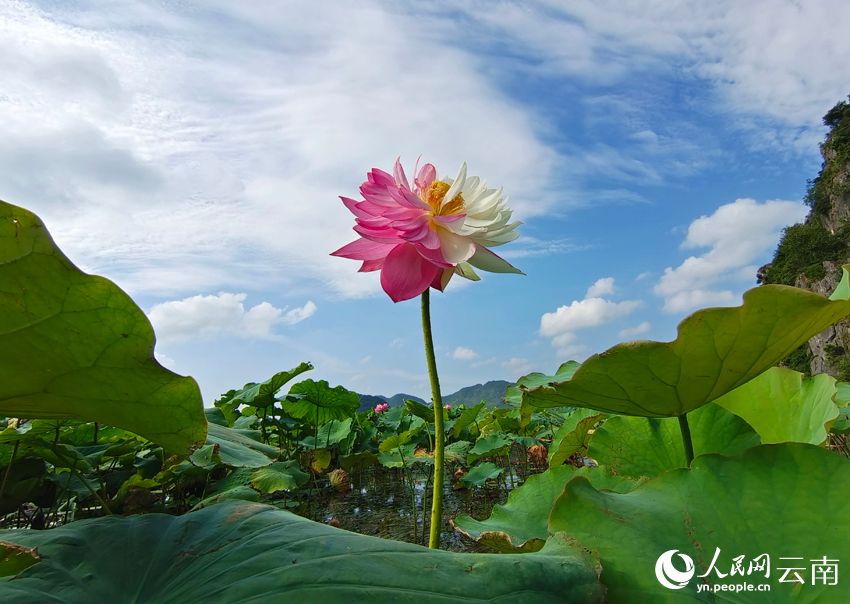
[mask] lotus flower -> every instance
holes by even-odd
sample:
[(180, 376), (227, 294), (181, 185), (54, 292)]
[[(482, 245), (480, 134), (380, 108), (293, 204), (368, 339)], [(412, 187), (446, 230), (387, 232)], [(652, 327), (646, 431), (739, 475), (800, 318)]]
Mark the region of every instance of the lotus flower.
[(384, 411), (389, 408), (389, 404), (387, 403), (382, 403), (384, 404), (380, 404), (376, 405), (375, 409), (375, 413), (380, 413)]
[(453, 407), (449, 404), (446, 405), (444, 405), (444, 409), (449, 410)]
[(502, 189), (488, 189), (485, 182), (474, 176), (467, 176), (467, 164), (463, 162), (455, 178), (445, 177), (438, 179), (437, 170), (431, 163), (416, 171), (412, 188), (398, 159), (392, 175), (377, 168), (368, 173), (368, 180), (361, 185), (362, 201), (341, 197), (344, 204), (355, 216), (357, 225), (353, 228), (361, 237), (330, 255), (363, 261), (359, 272), (381, 270), (381, 286), (395, 303), (413, 298), (432, 287), (442, 292), (454, 274), (476, 281), (480, 279), (473, 268), (500, 273), (523, 273), (488, 249), (514, 240), (520, 235), (515, 229), (522, 223), (518, 221), (509, 224), (511, 212), (502, 196)]

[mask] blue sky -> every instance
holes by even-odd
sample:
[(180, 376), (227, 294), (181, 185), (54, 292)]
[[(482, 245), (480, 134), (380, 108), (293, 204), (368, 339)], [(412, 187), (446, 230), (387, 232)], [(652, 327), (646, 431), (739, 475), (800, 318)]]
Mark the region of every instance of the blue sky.
[(492, 186), (503, 186), (516, 219), (524, 221), (519, 240), (497, 249), (527, 276), (485, 274), (478, 284), (453, 280), (446, 292), (432, 295), (434, 335), (444, 393), (492, 379), (514, 380), (530, 371), (552, 372), (564, 360), (581, 360), (628, 339), (672, 340), (679, 320), (700, 307), (739, 304), (742, 292), (755, 285), (755, 269), (769, 260), (784, 227), (803, 219), (805, 183), (820, 169), (821, 115), (847, 95), (850, 17), (843, 0), (661, 1), (282, 2), (278, 3), (94, 1), (63, 3), (0, 0), (0, 130), (0, 199), (38, 212), (66, 254), (82, 269), (106, 276), (128, 291), (151, 318), (158, 336), (157, 356), (166, 367), (197, 378), (208, 406), (222, 392), (309, 360), (316, 366), (311, 376), (369, 394), (409, 393), (429, 398), (417, 300), (394, 304), (380, 289), (377, 273), (357, 274), (358, 263), (327, 255), (355, 238), (353, 218), (337, 197), (354, 196), (372, 166), (388, 170), (399, 155), (409, 171), (418, 156), (452, 177), (463, 160)]

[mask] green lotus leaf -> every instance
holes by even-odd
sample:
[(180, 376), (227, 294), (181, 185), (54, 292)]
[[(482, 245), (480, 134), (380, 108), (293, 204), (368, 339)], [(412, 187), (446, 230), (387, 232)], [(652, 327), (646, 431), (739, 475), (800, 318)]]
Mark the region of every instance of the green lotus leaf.
[(14, 576), (26, 569), (38, 563), (40, 559), (36, 548), (30, 549), (17, 545), (0, 541), (0, 578)]
[(352, 436), (352, 425), (353, 419), (349, 418), (344, 421), (332, 421), (318, 427), (317, 433), (315, 437), (311, 434), (297, 443), (306, 448), (311, 448), (318, 447), (327, 448), (333, 445), (342, 443), (340, 448), (344, 448), (348, 441)]
[(49, 531), (2, 531), (2, 538), (30, 547), (37, 546), (44, 561), (18, 574), (14, 580), (0, 583), (0, 600), (21, 604), (42, 604), (49, 597), (50, 601), (65, 604), (132, 601), (138, 604), (197, 604), (277, 601), (324, 604), (330, 602), (369, 604), (393, 602), (431, 604), (455, 602), (513, 604), (522, 601), (586, 604), (600, 602), (604, 593), (597, 579), (598, 563), (573, 542), (562, 540), (539, 554), (517, 557), (456, 553), (362, 535), (319, 524), (269, 506), (229, 502), (178, 517), (157, 514), (78, 521)]
[(679, 324), (677, 340), (667, 343), (644, 341), (622, 343), (585, 361), (570, 379), (558, 379), (536, 386), (537, 378), (523, 389), (523, 416), (527, 419), (534, 410), (543, 407), (566, 406), (584, 407), (612, 413), (649, 417), (666, 417), (684, 414), (710, 402), (744, 384), (774, 365), (810, 338), (850, 313), (850, 284), (848, 266), (844, 267), (842, 281), (829, 299), (809, 291), (783, 285), (765, 285), (745, 292), (743, 306), (728, 308), (710, 308), (695, 312)]
[(504, 472), (504, 469), (491, 462), (486, 462), (474, 467), (460, 479), (467, 487), (471, 485), (482, 486), (487, 480), (492, 479), (494, 480)]
[(294, 385), (288, 393), (294, 395), (300, 394), (304, 397), (294, 401), (288, 400), (283, 403), (284, 410), (292, 416), (298, 419), (305, 419), (316, 425), (321, 425), (334, 420), (343, 420), (354, 416), (360, 404), (358, 395), (340, 386), (330, 388), (328, 382), (323, 380), (318, 382), (309, 379)]
[(283, 371), (276, 374), (269, 379), (259, 384), (253, 383), (247, 384), (230, 399), (229, 403), (243, 403), (255, 407), (267, 407), (273, 405), (277, 400), (275, 396), (282, 386), (298, 375), (305, 372), (314, 369), (311, 363), (302, 363), (297, 367), (288, 371)]
[(482, 409), (486, 408), (486, 403), (482, 402), (470, 408), (463, 410), (454, 423), (452, 429), (452, 434), (454, 438), (458, 438), (463, 429), (474, 423)]
[(383, 453), (388, 452), (407, 444), (419, 433), (419, 429), (400, 432), (400, 434), (393, 434), (380, 443), (379, 447), (379, 451)]
[(347, 471), (358, 469), (363, 469), (375, 464), (378, 463), (378, 458), (372, 451), (363, 451), (346, 456), (337, 457), (340, 467)]
[(222, 463), (234, 467), (261, 467), (269, 465), (280, 455), (279, 449), (260, 442), (254, 438), (259, 438), (260, 432), (253, 430), (238, 430), (210, 423), (207, 439), (207, 444), (218, 445), (218, 450)]
[(548, 461), (550, 467), (556, 467), (562, 465), (575, 453), (587, 449), (592, 434), (589, 430), (599, 421), (605, 419), (605, 415), (596, 413), (592, 410), (584, 409), (577, 409), (554, 434), (552, 443), (549, 448)]
[[(395, 468), (406, 466), (410, 466), (417, 461), (422, 460), (422, 458), (415, 458), (416, 444), (403, 444), (394, 447), (386, 451), (379, 452), (377, 459), (384, 467)], [(429, 458), (432, 462), (434, 458)]]
[(435, 416), (433, 407), (414, 400), (404, 400), (404, 406), (409, 413), (424, 420), (425, 422), (433, 424), (435, 421)]
[[(587, 548), (599, 553), (603, 568), (602, 583), (608, 587), (608, 600), (611, 604), (641, 602), (676, 604), (683, 602), (730, 602), (752, 604), (850, 602), (850, 583), (839, 576), (837, 586), (812, 585), (812, 561), (824, 559), (844, 561), (850, 558), (850, 503), (846, 486), (850, 481), (850, 460), (822, 448), (800, 442), (756, 446), (737, 456), (704, 455), (696, 458), (690, 469), (674, 469), (625, 494), (598, 491), (583, 477), (570, 481), (550, 513), (549, 532), (564, 531)], [(696, 569), (690, 581), (682, 588), (668, 589), (655, 576), (660, 555), (674, 550), (691, 558)], [(745, 595), (721, 591), (717, 593), (698, 592), (698, 585), (746, 584), (769, 584), (769, 591), (751, 591)], [(742, 555), (742, 566), (745, 571), (765, 553), (770, 557), (769, 578), (760, 570), (744, 576), (731, 574), (733, 559)], [(788, 566), (803, 567), (798, 572), (806, 584), (779, 582)], [(716, 553), (717, 561), (708, 576), (701, 578), (709, 569)], [(684, 565), (677, 555), (678, 571), (684, 573)], [(782, 557), (800, 557), (804, 560), (782, 561)]]
[(474, 540), (503, 553), (529, 553), (541, 550), (549, 537), (547, 526), (550, 512), (568, 481), (576, 476), (584, 476), (598, 489), (608, 489), (619, 492), (628, 492), (643, 482), (615, 475), (608, 469), (603, 467), (597, 468), (565, 466), (559, 466), (540, 474), (530, 476), (523, 485), (511, 491), (505, 504), (495, 506), (489, 520), (478, 521), (467, 515), (462, 515), (450, 521), (453, 527)]
[(296, 461), (288, 461), (286, 462), (277, 462), (269, 466), (258, 469), (251, 476), (251, 482), (254, 488), (265, 494), (273, 493), (281, 490), (290, 491), (296, 490), (300, 486), (306, 483), (309, 479), (309, 475), (301, 471)]
[(204, 499), (194, 506), (191, 511), (196, 511), (229, 501), (250, 502), (259, 502), (260, 493), (254, 489), (248, 486), (236, 486), (227, 490), (219, 491)]
[(784, 442), (807, 442), (813, 444), (821, 444), (826, 440), (830, 425), (839, 415), (839, 410), (833, 401), (836, 391), (836, 382), (830, 375), (822, 374), (807, 378), (798, 372), (778, 367), (774, 367), (754, 379), (717, 399), (715, 403), (746, 420), (759, 434), (764, 444)]
[(444, 446), (444, 457), (446, 461), (453, 461), (464, 462), (471, 444), (466, 441), (458, 441)]
[(467, 458), (469, 463), (473, 463), (480, 458), (490, 456), (498, 456), (505, 455), (508, 447), (512, 444), (512, 440), (506, 435), (501, 433), (493, 433), (485, 437), (481, 437), (477, 439), (473, 447), (468, 451)]
[[(609, 419), (595, 431), (590, 442), (588, 456), (619, 475), (633, 477), (653, 477), (673, 468), (687, 467), (682, 436), (678, 420), (673, 418), (662, 419), (627, 416), (617, 416)], [(759, 435), (741, 418), (715, 404), (708, 404), (687, 415), (695, 455), (718, 453), (726, 455), (738, 455), (748, 448), (760, 444)]]
[(201, 467), (206, 467), (221, 461), (221, 458), (218, 451), (218, 445), (212, 444), (207, 444), (195, 450), (189, 458), (192, 464)]
[(153, 357), (155, 338), (148, 318), (125, 293), (108, 279), (83, 273), (67, 259), (55, 245), (42, 222), (31, 212), (0, 201), (0, 415), (16, 417), (94, 421), (122, 428), (148, 438), (172, 452), (187, 454), (194, 445), (203, 443), (207, 426), (200, 391), (194, 379), (180, 376), (160, 366)]

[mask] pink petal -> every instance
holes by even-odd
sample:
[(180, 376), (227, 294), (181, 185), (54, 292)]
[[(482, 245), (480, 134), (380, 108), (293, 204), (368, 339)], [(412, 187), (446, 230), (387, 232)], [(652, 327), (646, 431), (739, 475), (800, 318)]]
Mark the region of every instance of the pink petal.
[(457, 214), (459, 215), (434, 216), (434, 221), (443, 224), (452, 223), (462, 218), (466, 218), (466, 214)]
[(410, 189), (410, 186), (400, 161), (400, 156), (396, 161), (394, 167), (394, 175), (396, 183), (400, 186), (408, 190)]
[(407, 207), (388, 208), (382, 213), (382, 217), (395, 221), (400, 220), (409, 220), (423, 216), (423, 212), (418, 209)]
[(428, 260), (430, 262), (441, 268), (453, 268), (453, 265), (445, 260), (441, 251), (439, 248), (433, 249), (427, 248), (421, 245), (417, 245), (416, 248), (418, 253)]
[(380, 258), (378, 259), (370, 260), (366, 260), (362, 263), (361, 267), (357, 272), (370, 272), (375, 271), (381, 269), (384, 263), (384, 258)]
[[(366, 182), (361, 185), (360, 190), (366, 201), (368, 201), (376, 205), (384, 207), (395, 207), (397, 203), (388, 191), (386, 186), (379, 185), (372, 183)], [(393, 183), (392, 187), (397, 188)]]
[(369, 213), (358, 207), (359, 202), (353, 199), (345, 197), (339, 196), (345, 206), (358, 218), (367, 218), (371, 216)]
[(374, 260), (384, 258), (392, 249), (397, 244), (391, 244), (379, 243), (364, 239), (359, 239), (344, 246), (330, 255), (357, 260)]
[(390, 174), (382, 170), (373, 167), (373, 170), (367, 174), (368, 182), (376, 184), (383, 187), (390, 186), (395, 186), (395, 180)]
[(420, 255), (414, 245), (407, 243), (403, 243), (395, 247), (386, 257), (381, 273), (381, 286), (394, 302), (397, 302), (414, 298), (424, 292), (432, 282), (440, 269)]
[(436, 168), (430, 163), (424, 165), (420, 170), (416, 178), (416, 183), (420, 189), (427, 190), (436, 179), (437, 175)]
[(429, 204), (410, 191), (402, 188), (388, 188), (387, 191), (398, 204), (404, 207), (414, 208), (422, 210), (432, 211), (433, 209)]
[(398, 244), (401, 240), (398, 231), (389, 227), (385, 228), (371, 228), (358, 224), (353, 227), (353, 230), (364, 238), (377, 243), (387, 243)]
[(436, 275), (430, 286), (431, 287), (439, 291), (443, 292), (451, 278), (454, 273), (454, 270), (450, 268), (444, 268)]

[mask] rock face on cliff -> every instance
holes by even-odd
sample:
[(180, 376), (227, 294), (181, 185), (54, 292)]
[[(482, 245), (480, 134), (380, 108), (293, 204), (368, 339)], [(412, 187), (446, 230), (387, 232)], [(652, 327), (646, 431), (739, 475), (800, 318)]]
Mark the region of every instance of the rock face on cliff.
[[(842, 100), (824, 116), (824, 123), (831, 129), (820, 149), (824, 160), (819, 176), (809, 182), (806, 201), (811, 210), (804, 223), (792, 226), (786, 229), (772, 262), (760, 268), (757, 274), (758, 283), (774, 283), (791, 285), (827, 296), (835, 289), (842, 276), (841, 266), (850, 262), (850, 103)], [(845, 319), (811, 339), (782, 363), (788, 367), (811, 374), (826, 373), (844, 381), (850, 381), (850, 319)]]

